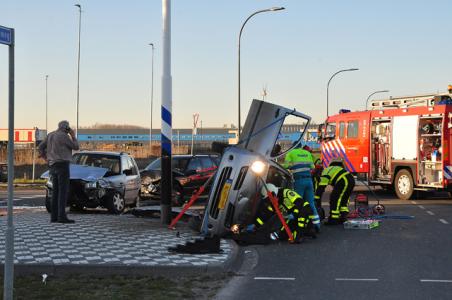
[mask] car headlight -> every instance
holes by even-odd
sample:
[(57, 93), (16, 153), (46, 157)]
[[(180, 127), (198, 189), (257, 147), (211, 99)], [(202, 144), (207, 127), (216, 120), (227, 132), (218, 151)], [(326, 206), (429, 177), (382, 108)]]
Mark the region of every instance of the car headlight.
[(252, 166), (251, 164), (251, 169), (255, 174), (260, 175), (263, 173), (266, 167), (266, 164), (263, 162), (258, 160), (258, 161), (253, 162)]
[(97, 186), (97, 181), (91, 181), (93, 182), (89, 182), (85, 183), (85, 188), (88, 189), (96, 188)]
[(109, 181), (103, 179), (99, 179), (101, 180), (98, 180), (98, 185), (103, 188), (109, 188), (111, 185)]

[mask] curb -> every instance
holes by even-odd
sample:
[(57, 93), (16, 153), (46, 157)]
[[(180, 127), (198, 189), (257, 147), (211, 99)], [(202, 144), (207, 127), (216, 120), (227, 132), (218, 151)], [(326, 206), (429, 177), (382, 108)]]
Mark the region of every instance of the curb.
[[(224, 263), (217, 263), (201, 266), (151, 266), (135, 265), (113, 264), (53, 264), (49, 263), (37, 264), (14, 264), (14, 274), (18, 276), (29, 275), (40, 275), (45, 274), (58, 277), (73, 274), (95, 275), (101, 277), (115, 275), (146, 275), (150, 276), (171, 278), (189, 275), (216, 274), (231, 272), (236, 264), (240, 261), (239, 256), (239, 246), (235, 244), (232, 240), (226, 240), (232, 245), (232, 251), (228, 256)], [(4, 264), (0, 264), (0, 268), (4, 269)]]

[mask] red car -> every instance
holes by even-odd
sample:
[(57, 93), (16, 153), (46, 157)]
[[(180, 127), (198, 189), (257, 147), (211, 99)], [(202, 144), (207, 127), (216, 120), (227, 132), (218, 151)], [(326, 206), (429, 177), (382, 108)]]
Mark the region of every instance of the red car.
[[(173, 200), (174, 204), (181, 205), (200, 187), (214, 174), (218, 167), (221, 158), (217, 155), (174, 155), (172, 159), (173, 185)], [(140, 195), (141, 199), (151, 199), (160, 198), (161, 161), (161, 159), (159, 158), (149, 164), (145, 169), (140, 171), (141, 179), (141, 186)]]

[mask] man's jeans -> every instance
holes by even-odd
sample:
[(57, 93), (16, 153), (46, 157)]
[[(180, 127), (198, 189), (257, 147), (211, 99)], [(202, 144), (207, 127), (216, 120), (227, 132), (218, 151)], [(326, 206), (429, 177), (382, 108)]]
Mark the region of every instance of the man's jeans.
[(311, 177), (305, 176), (294, 176), (294, 186), (295, 190), (303, 199), (308, 201), (310, 205), (314, 217), (313, 221), (314, 225), (318, 228), (320, 228), (320, 220), (314, 199), (314, 190), (312, 181)]
[(69, 191), (69, 183), (70, 185), (69, 177), (69, 162), (56, 162), (50, 166), (50, 174), (52, 181), (52, 197), (51, 216), (51, 220), (55, 221), (65, 219), (67, 218), (65, 209)]

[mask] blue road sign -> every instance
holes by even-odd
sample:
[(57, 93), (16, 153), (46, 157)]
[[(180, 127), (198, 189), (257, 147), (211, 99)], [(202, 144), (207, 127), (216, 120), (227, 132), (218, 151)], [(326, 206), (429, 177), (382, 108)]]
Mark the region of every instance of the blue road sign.
[(12, 30), (13, 29), (1, 26), (0, 27), (0, 44), (2, 44), (11, 45), (12, 43)]

